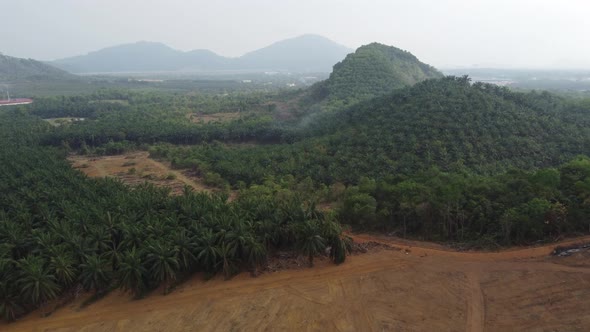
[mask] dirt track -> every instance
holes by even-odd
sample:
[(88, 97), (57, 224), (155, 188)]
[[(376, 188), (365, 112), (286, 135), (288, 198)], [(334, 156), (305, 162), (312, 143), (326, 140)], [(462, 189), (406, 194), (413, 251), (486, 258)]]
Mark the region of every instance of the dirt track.
[[(355, 331), (588, 331), (590, 318), (590, 252), (583, 252), (567, 258), (549, 256), (555, 245), (491, 253), (459, 253), (439, 246), (363, 235), (357, 235), (354, 240), (382, 242), (402, 250), (380, 250), (350, 257), (344, 265), (336, 266), (324, 261), (311, 269), (279, 271), (252, 278), (243, 273), (229, 282), (218, 279), (205, 282), (198, 276), (167, 296), (155, 294), (139, 301), (133, 301), (126, 294), (114, 293), (85, 309), (76, 310), (78, 302), (61, 309), (48, 318), (40, 318), (36, 312), (14, 324), (0, 327), (2, 331), (239, 331), (280, 331), (284, 330)], [(590, 237), (567, 242), (590, 241)]]

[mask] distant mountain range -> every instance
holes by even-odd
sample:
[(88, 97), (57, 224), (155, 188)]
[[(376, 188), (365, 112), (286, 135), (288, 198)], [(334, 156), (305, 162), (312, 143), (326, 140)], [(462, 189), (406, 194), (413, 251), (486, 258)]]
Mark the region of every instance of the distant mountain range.
[(330, 72), (333, 65), (344, 58), (352, 50), (323, 37), (315, 35), (303, 35), (298, 37), (277, 42), (271, 45), (236, 58), (223, 57), (208, 50), (196, 50), (185, 52), (173, 49), (163, 43), (147, 42), (140, 42), (111, 47), (82, 55), (49, 62), (53, 66), (75, 73), (137, 72), (188, 71), (201, 71), (205, 72), (222, 71), (278, 71), (301, 72)]

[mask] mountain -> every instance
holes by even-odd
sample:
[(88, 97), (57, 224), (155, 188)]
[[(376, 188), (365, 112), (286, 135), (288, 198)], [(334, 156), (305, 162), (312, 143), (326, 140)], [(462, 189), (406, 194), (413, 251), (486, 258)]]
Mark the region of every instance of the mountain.
[(0, 81), (4, 81), (8, 82), (28, 80), (51, 79), (70, 79), (75, 78), (75, 76), (65, 71), (36, 60), (18, 58), (0, 54)]
[(209, 51), (203, 50), (197, 50), (189, 52), (184, 52), (173, 49), (161, 43), (147, 42), (143, 41), (135, 43), (116, 46), (107, 48), (84, 55), (54, 61), (53, 64), (64, 69), (79, 73), (88, 72), (130, 72), (163, 71), (172, 71), (181, 70), (187, 67), (191, 68), (218, 67), (220, 63), (224, 63), (225, 59)]
[(298, 37), (278, 42), (264, 48), (248, 53), (240, 58), (229, 58), (218, 55), (208, 50), (196, 50), (185, 52), (175, 50), (161, 43), (147, 42), (141, 42), (110, 47), (84, 55), (67, 58), (50, 62), (55, 66), (77, 73), (120, 72), (186, 71), (217, 71), (222, 70), (267, 71), (320, 72), (329, 72), (333, 64), (343, 59), (351, 50), (323, 37), (314, 35), (305, 35)]
[(354, 53), (350, 54), (342, 61), (335, 65), (329, 79), (314, 87), (314, 93), (321, 98), (327, 98), (349, 100), (360, 100), (385, 94), (395, 89), (405, 87), (430, 78), (441, 78), (443, 74), (431, 66), (421, 62), (409, 52), (394, 47), (376, 43), (359, 47)]
[(352, 50), (321, 36), (309, 34), (277, 42), (271, 45), (255, 51), (246, 54), (237, 60), (237, 64), (243, 68), (265, 70), (281, 70), (297, 72), (330, 72), (335, 63), (342, 60)]

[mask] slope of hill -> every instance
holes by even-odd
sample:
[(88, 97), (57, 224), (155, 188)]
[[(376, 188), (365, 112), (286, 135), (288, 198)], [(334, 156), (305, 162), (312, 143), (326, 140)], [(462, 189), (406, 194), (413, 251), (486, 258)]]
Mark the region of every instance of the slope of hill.
[(355, 173), (379, 176), (393, 170), (406, 173), (435, 165), (444, 170), (465, 166), (473, 170), (484, 173), (505, 170), (511, 167), (525, 168), (555, 166), (581, 153), (590, 153), (590, 117), (577, 111), (566, 100), (547, 93), (516, 93), (504, 88), (481, 83), (471, 84), (468, 78), (445, 77), (441, 79), (425, 81), (415, 85), (366, 102), (362, 102), (337, 114), (326, 114), (322, 120), (313, 123), (313, 136), (322, 136), (329, 145), (328, 154), (338, 154), (347, 161), (362, 166), (348, 170), (342, 169), (342, 175)]
[(377, 43), (373, 43), (361, 47), (353, 53), (348, 55), (344, 60), (336, 64), (328, 80), (318, 84), (313, 92), (316, 97), (322, 99), (326, 98), (346, 100), (361, 100), (385, 94), (395, 89), (401, 88), (431, 78), (439, 78), (444, 75), (433, 67), (421, 62), (411, 53), (394, 47)]
[(17, 81), (35, 79), (70, 79), (75, 78), (75, 76), (65, 71), (32, 59), (25, 59), (8, 56), (0, 54), (0, 80), (5, 81)]
[[(172, 158), (195, 158), (211, 165), (211, 169), (233, 184), (242, 181), (249, 183), (262, 183), (267, 176), (279, 177), (290, 174), (301, 180), (310, 177), (315, 183), (358, 183), (363, 176), (380, 179), (393, 175), (413, 176), (434, 166), (443, 171), (456, 172), (466, 171), (476, 174), (496, 174), (512, 168), (530, 169), (557, 166), (580, 154), (590, 154), (590, 115), (568, 101), (547, 93), (516, 93), (496, 86), (478, 83), (472, 85), (467, 78), (446, 77), (441, 79), (428, 80), (372, 100), (361, 102), (338, 112), (327, 112), (316, 115), (296, 137), (293, 144), (280, 144), (238, 149), (218, 147), (211, 149), (196, 147), (194, 156), (181, 149), (178, 155), (171, 154)], [(274, 165), (270, 169), (264, 165)]]
[(206, 50), (197, 50), (186, 52), (175, 50), (161, 43), (141, 42), (110, 47), (84, 55), (57, 60), (51, 63), (61, 68), (78, 73), (107, 72), (140, 72), (163, 71), (186, 71), (195, 70), (206, 71), (229, 70), (257, 70), (307, 72), (329, 72), (333, 64), (341, 60), (351, 50), (326, 38), (314, 35), (305, 35), (298, 37), (281, 41), (238, 58), (227, 58)]

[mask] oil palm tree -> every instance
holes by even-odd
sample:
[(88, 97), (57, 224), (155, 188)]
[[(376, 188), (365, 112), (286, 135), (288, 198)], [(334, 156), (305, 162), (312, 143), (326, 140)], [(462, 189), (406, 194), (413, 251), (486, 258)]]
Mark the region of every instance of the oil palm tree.
[(313, 267), (313, 262), (314, 256), (319, 254), (325, 249), (326, 245), (324, 238), (320, 234), (320, 230), (318, 226), (316, 221), (309, 220), (300, 224), (298, 228), (298, 234), (297, 245), (299, 249), (302, 254), (308, 257), (310, 267)]
[(5, 275), (0, 274), (0, 277), (2, 277), (2, 281), (0, 281), (0, 316), (9, 322), (14, 320), (23, 313), (25, 312), (24, 308), (22, 304), (22, 299), (17, 291), (17, 289), (11, 286), (15, 281), (14, 279), (10, 279)]
[(228, 279), (232, 276), (237, 273), (238, 269), (237, 264), (237, 260), (235, 247), (228, 243), (223, 242), (215, 249), (218, 253), (220, 259), (219, 264), (221, 265), (221, 269), (226, 279)]
[(20, 272), (18, 279), (18, 284), (22, 295), (26, 301), (36, 306), (40, 304), (43, 305), (48, 301), (54, 299), (60, 293), (60, 287), (56, 282), (56, 278), (51, 274), (44, 261), (40, 256), (28, 256), (18, 261), (17, 266)]
[(147, 253), (145, 262), (149, 272), (151, 279), (158, 283), (172, 281), (176, 280), (177, 274), (180, 267), (177, 257), (177, 251), (175, 247), (168, 243), (164, 243), (154, 240), (152, 240), (147, 246), (146, 251)]
[(210, 272), (214, 272), (218, 264), (220, 257), (219, 253), (216, 247), (216, 236), (211, 229), (205, 229), (198, 237), (197, 243), (198, 243), (196, 250), (196, 256), (197, 260), (205, 271)]
[(78, 272), (76, 268), (77, 263), (70, 253), (64, 251), (57, 254), (50, 258), (49, 268), (60, 284), (64, 286), (70, 286), (76, 279)]
[(0, 316), (4, 317), (7, 321), (12, 321), (25, 311), (22, 305), (22, 300), (18, 292), (18, 288), (14, 287), (17, 281), (17, 275), (15, 267), (15, 261), (10, 256), (10, 247), (5, 245), (0, 248)]
[(80, 281), (83, 287), (87, 290), (91, 290), (100, 291), (107, 287), (111, 280), (111, 272), (108, 266), (107, 260), (100, 256), (96, 255), (90, 255), (85, 257), (84, 262), (80, 266)]
[(179, 264), (180, 269), (185, 270), (185, 271), (190, 270), (196, 261), (196, 257), (193, 253), (196, 248), (196, 241), (195, 237), (190, 234), (187, 230), (183, 228), (172, 235), (171, 239), (173, 244), (176, 251), (176, 258)]
[(118, 278), (120, 283), (120, 287), (135, 294), (137, 296), (141, 294), (145, 289), (145, 277), (147, 272), (142, 263), (142, 258), (140, 252), (134, 248), (123, 255), (118, 273)]
[(266, 261), (267, 257), (267, 251), (265, 245), (264, 245), (258, 241), (253, 237), (249, 237), (246, 244), (247, 252), (247, 262), (251, 269), (253, 275), (258, 275), (258, 268)]

